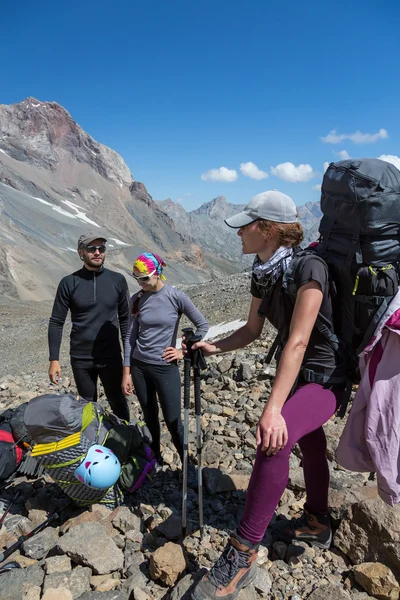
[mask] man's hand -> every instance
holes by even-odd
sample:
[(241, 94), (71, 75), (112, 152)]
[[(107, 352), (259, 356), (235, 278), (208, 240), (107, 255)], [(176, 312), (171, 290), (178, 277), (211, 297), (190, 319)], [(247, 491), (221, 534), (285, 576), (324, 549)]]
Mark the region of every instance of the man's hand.
[(51, 361), (50, 360), (50, 364), (48, 372), (49, 378), (51, 382), (52, 383), (57, 384), (61, 382), (62, 380), (61, 371), (61, 367), (59, 361), (55, 360)]
[(182, 351), (176, 348), (172, 347), (167, 347), (164, 351), (162, 356), (163, 360), (166, 360), (167, 362), (171, 362), (175, 360), (180, 360), (184, 357)]
[(273, 409), (266, 407), (263, 412), (257, 425), (256, 440), (257, 445), (260, 446), (261, 451), (266, 452), (267, 456), (275, 454), (280, 450), (285, 447), (288, 441), (288, 434), (285, 420), (279, 410)]
[(124, 373), (122, 379), (121, 387), (123, 392), (125, 396), (128, 396), (132, 394), (132, 379), (130, 373)]

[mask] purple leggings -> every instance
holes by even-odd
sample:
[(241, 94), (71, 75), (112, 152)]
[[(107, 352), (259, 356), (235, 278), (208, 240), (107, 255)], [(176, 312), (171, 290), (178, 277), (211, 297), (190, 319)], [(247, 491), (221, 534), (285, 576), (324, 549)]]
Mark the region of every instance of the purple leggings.
[(257, 544), (261, 541), (288, 482), (289, 472), (289, 458), (293, 446), (298, 443), (301, 450), (307, 498), (305, 508), (314, 515), (325, 515), (328, 511), (329, 470), (326, 455), (326, 438), (322, 427), (334, 414), (340, 401), (340, 395), (324, 388), (320, 385), (311, 383), (299, 388), (285, 404), (282, 410), (282, 414), (286, 422), (288, 433), (288, 444), (276, 454), (268, 457), (258, 449), (247, 493), (245, 507), (238, 532), (240, 536), (252, 544)]

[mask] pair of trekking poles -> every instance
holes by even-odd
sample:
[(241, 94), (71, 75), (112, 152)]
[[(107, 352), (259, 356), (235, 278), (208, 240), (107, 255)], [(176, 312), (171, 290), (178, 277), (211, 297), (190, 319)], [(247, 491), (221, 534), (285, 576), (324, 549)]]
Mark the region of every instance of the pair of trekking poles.
[(182, 509), (182, 538), (186, 538), (187, 526), (187, 486), (189, 459), (189, 419), (190, 397), (191, 371), (193, 367), (194, 400), (195, 405), (196, 431), (197, 467), (198, 483), (198, 500), (200, 533), (201, 538), (203, 537), (204, 529), (203, 498), (202, 463), (202, 444), (201, 425), (200, 421), (201, 415), (200, 380), (200, 371), (206, 368), (206, 362), (201, 349), (193, 349), (193, 345), (202, 339), (200, 335), (194, 333), (191, 328), (184, 328), (183, 331), (185, 337), (184, 341), (187, 349), (184, 359), (184, 443), (183, 466)]

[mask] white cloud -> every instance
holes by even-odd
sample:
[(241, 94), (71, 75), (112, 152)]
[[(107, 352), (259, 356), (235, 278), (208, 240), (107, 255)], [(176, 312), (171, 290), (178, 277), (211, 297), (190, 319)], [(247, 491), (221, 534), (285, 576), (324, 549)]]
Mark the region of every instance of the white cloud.
[(320, 191), (321, 189), (321, 184), (317, 184), (313, 186), (312, 185), (312, 190), (316, 191)]
[(240, 170), (244, 176), (257, 180), (260, 180), (268, 178), (268, 173), (259, 169), (253, 162), (249, 162), (245, 163), (240, 163)]
[(397, 167), (400, 171), (400, 159), (398, 156), (392, 155), (382, 155), (378, 157), (379, 159), (390, 163)]
[(290, 182), (304, 182), (316, 176), (310, 164), (301, 164), (297, 166), (290, 162), (286, 162), (277, 165), (276, 167), (271, 167), (271, 173), (277, 177), (283, 180)]
[(181, 197), (177, 198), (176, 197), (176, 202), (179, 203), (180, 203), (184, 202), (184, 198), (179, 198)]
[(321, 141), (325, 143), (334, 144), (340, 143), (345, 140), (349, 140), (356, 144), (362, 144), (373, 143), (381, 139), (384, 139), (388, 137), (388, 131), (382, 128), (378, 132), (373, 134), (367, 133), (363, 133), (359, 131), (349, 134), (337, 134), (336, 130), (331, 130), (327, 136), (321, 137)]
[(192, 193), (188, 192), (190, 193), (186, 193), (185, 192), (184, 197), (191, 197), (192, 195)]
[(324, 162), (323, 168), (324, 170), (325, 173), (328, 168), (330, 163), (331, 162)]
[(225, 167), (221, 167), (218, 169), (212, 169), (201, 175), (201, 179), (204, 181), (225, 182), (234, 182), (238, 177), (236, 170), (232, 169), (228, 169)]
[(347, 151), (346, 150), (342, 150), (336, 153), (342, 161), (343, 160), (348, 160), (350, 157)]

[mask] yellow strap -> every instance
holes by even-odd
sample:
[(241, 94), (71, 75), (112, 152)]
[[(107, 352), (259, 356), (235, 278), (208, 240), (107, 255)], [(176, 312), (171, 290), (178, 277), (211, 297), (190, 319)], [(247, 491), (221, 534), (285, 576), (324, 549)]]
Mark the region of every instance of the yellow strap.
[(89, 403), (85, 405), (85, 406), (82, 413), (82, 426), (81, 431), (84, 431), (96, 417), (96, 412), (92, 403)]
[(81, 432), (77, 432), (57, 442), (53, 442), (45, 444), (37, 444), (33, 447), (32, 452), (32, 456), (38, 456), (48, 454), (68, 448), (76, 445), (80, 443)]
[(75, 459), (62, 463), (51, 464), (49, 465), (44, 465), (45, 469), (57, 469), (75, 464), (82, 461), (85, 458), (86, 454), (81, 455)]
[(359, 281), (359, 276), (356, 276), (355, 283), (353, 290), (352, 295), (355, 295), (358, 287)]

